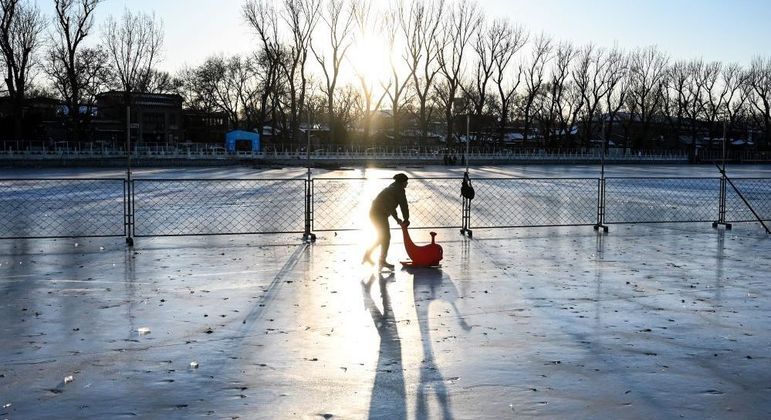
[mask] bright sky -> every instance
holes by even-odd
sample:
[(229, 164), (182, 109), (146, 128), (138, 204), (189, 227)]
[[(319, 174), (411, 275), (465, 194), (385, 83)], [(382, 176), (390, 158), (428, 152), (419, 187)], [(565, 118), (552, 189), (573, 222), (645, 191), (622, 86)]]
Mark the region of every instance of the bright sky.
[(485, 0), (481, 2), (487, 10), (505, 10), (505, 15), (523, 24), (533, 32), (543, 31), (559, 39), (570, 40), (579, 45), (592, 42), (600, 46), (611, 47), (615, 44), (627, 49), (656, 44), (675, 59), (702, 58), (709, 61), (736, 62), (747, 65), (755, 55), (771, 56), (771, 1), (764, 0)]
[[(615, 44), (626, 49), (656, 44), (675, 59), (703, 58), (709, 61), (737, 62), (746, 66), (755, 55), (771, 56), (771, 0), (479, 0), (488, 17), (506, 16), (535, 33), (543, 32), (559, 40), (570, 40), (577, 45), (593, 42), (600, 46), (611, 47)], [(165, 35), (164, 60), (159, 67), (172, 73), (185, 65), (194, 66), (200, 64), (208, 56), (219, 53), (230, 54), (249, 52), (255, 44), (255, 39), (241, 16), (242, 0), (106, 0), (96, 9), (97, 33), (92, 36), (92, 42), (98, 41), (103, 22), (108, 15), (121, 16), (124, 7), (154, 13), (164, 21)], [(35, 0), (49, 17), (53, 15), (53, 0)], [(381, 4), (388, 0), (374, 0)]]

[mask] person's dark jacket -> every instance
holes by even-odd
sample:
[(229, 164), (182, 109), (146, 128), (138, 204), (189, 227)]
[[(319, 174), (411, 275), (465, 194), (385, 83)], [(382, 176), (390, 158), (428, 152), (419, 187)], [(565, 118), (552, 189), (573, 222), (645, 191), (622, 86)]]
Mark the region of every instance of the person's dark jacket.
[(409, 210), (405, 190), (401, 184), (397, 182), (394, 182), (380, 192), (374, 200), (372, 204), (371, 212), (384, 217), (393, 216), (396, 220), (398, 217), (396, 207), (400, 207), (404, 221), (409, 221)]

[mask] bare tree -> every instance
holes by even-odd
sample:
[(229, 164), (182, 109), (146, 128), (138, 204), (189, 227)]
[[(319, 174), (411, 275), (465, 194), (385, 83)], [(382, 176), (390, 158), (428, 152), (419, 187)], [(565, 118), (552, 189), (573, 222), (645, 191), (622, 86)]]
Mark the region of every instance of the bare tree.
[(236, 96), (241, 110), (241, 126), (251, 130), (255, 128), (255, 124), (259, 123), (258, 118), (257, 108), (259, 101), (259, 93), (260, 87), (258, 83), (256, 66), (252, 56), (240, 57), (236, 56), (231, 58), (228, 67), (227, 75), (230, 84), (231, 90), (237, 92)]
[[(686, 123), (691, 137), (689, 149), (693, 157), (697, 148), (699, 130), (702, 123), (709, 118), (711, 101), (709, 92), (714, 90), (719, 76), (719, 69), (700, 60), (678, 61), (668, 67), (662, 92), (661, 111), (668, 120), (672, 136), (676, 141), (680, 139), (683, 127)], [(723, 99), (719, 99), (720, 104), (715, 103), (714, 114), (713, 118), (717, 118)], [(709, 121), (708, 131), (712, 138), (712, 121)]]
[(543, 92), (546, 96), (545, 108), (540, 115), (542, 133), (546, 142), (551, 142), (555, 140), (570, 140), (572, 129), (582, 106), (582, 94), (575, 82), (569, 79), (573, 62), (577, 55), (577, 51), (573, 45), (568, 42), (561, 42), (557, 47), (551, 71), (550, 82), (546, 85), (547, 89)]
[[(49, 51), (48, 66), (46, 70), (54, 88), (65, 101), (70, 109), (70, 118), (77, 118), (74, 133), (86, 130), (92, 114), (97, 94), (98, 94), (112, 86), (114, 82), (114, 77), (109, 67), (109, 56), (105, 50), (98, 48), (79, 48), (75, 58), (74, 65), (76, 80), (73, 85), (71, 78), (71, 74), (59, 60), (59, 55), (53, 50)], [(80, 107), (85, 106), (86, 112), (82, 114), (78, 108), (77, 117), (72, 116), (72, 106)], [(77, 102), (70, 102), (74, 95), (71, 86), (78, 86)], [(75, 137), (76, 141), (81, 137)]]
[(389, 59), (390, 71), (390, 79), (386, 82), (381, 82), (381, 86), (386, 93), (391, 106), (392, 116), (392, 126), (394, 143), (400, 143), (400, 126), (402, 107), (408, 100), (408, 88), (413, 76), (412, 69), (408, 66), (404, 66), (401, 59), (394, 56), (393, 52), (401, 49), (406, 41), (403, 33), (401, 29), (402, 25), (403, 3), (397, 2), (388, 10), (385, 16), (384, 25), (385, 36), (387, 40), (388, 50), (392, 52)]
[(349, 126), (353, 124), (354, 120), (361, 116), (358, 115), (356, 103), (361, 100), (361, 94), (353, 85), (347, 84), (342, 86), (335, 101), (335, 106), (334, 115), (338, 116), (340, 123), (344, 126)]
[(468, 86), (460, 85), (465, 97), (471, 102), (474, 114), (478, 116), (482, 114), (486, 102), (488, 91), (488, 84), (492, 77), (494, 70), (494, 57), (500, 53), (504, 36), (504, 26), (501, 20), (495, 20), (486, 25), (482, 18), (480, 28), (476, 31), (472, 49), (475, 54), (476, 60), (474, 64), (473, 83)]
[(440, 70), (437, 60), (438, 41), (440, 25), (444, 11), (444, 0), (419, 0), (411, 3), (408, 11), (402, 8), (401, 25), (403, 33), (407, 43), (406, 61), (412, 76), (412, 84), (418, 103), (418, 117), (422, 140), (427, 138), (429, 124), (432, 118), (433, 107), (428, 106), (434, 81)]
[(722, 83), (726, 87), (727, 91), (723, 106), (723, 114), (725, 119), (727, 119), (727, 130), (730, 132), (734, 127), (739, 116), (745, 110), (747, 101), (746, 76), (741, 67), (735, 63), (731, 63), (723, 67), (721, 74)]
[(524, 126), (523, 138), (524, 142), (528, 141), (531, 126), (532, 110), (535, 99), (541, 92), (545, 80), (545, 69), (546, 65), (551, 58), (552, 40), (542, 33), (534, 41), (530, 55), (529, 61), (524, 70), (525, 92), (522, 106), (523, 110)]
[(68, 108), (68, 116), (73, 128), (72, 133), (76, 142), (80, 140), (82, 122), (80, 112), (82, 92), (89, 88), (83, 84), (95, 80), (89, 76), (88, 67), (92, 64), (80, 58), (80, 45), (89, 34), (93, 26), (93, 13), (96, 7), (102, 0), (54, 0), (56, 15), (54, 20), (55, 30), (49, 52), (49, 71)]
[(666, 80), (666, 74), (669, 57), (654, 46), (638, 49), (631, 54), (629, 68), (629, 89), (627, 97), (631, 113), (637, 113), (642, 126), (641, 133), (635, 138), (633, 143), (637, 148), (650, 141), (649, 134), (651, 123), (661, 104), (663, 90)]
[(472, 1), (457, 0), (453, 2), (450, 14), (445, 21), (444, 38), (438, 51), (438, 62), (444, 78), (443, 88), (440, 96), (443, 102), (447, 129), (448, 144), (453, 137), (453, 100), (461, 86), (465, 62), (464, 62), (466, 47), (482, 23), (482, 14), (476, 2)]
[(308, 73), (306, 68), (312, 35), (319, 18), (320, 0), (283, 0), (283, 7), (280, 12), (280, 17), (288, 27), (290, 38), (286, 59), (281, 60), (283, 76), (288, 84), (290, 120), (289, 124), (292, 137), (296, 142), (300, 142), (299, 126), (305, 106), (306, 97), (308, 86)]
[(719, 62), (706, 63), (704, 70), (704, 74), (702, 80), (705, 99), (704, 102), (704, 111), (711, 138), (719, 138), (722, 134), (722, 125), (718, 121), (724, 117), (723, 113), (729, 92), (729, 86), (722, 82), (723, 68), (723, 64)]
[(212, 83), (209, 83), (208, 74), (204, 74), (200, 70), (202, 66), (194, 68), (184, 68), (177, 75), (183, 82), (180, 93), (183, 98), (185, 107), (198, 112), (216, 112), (218, 109)]
[(503, 142), (503, 138), (504, 132), (508, 123), (510, 111), (514, 97), (521, 82), (522, 70), (521, 66), (517, 66), (516, 77), (509, 78), (511, 62), (513, 58), (527, 42), (528, 34), (519, 26), (512, 25), (509, 21), (503, 20), (501, 23), (501, 47), (498, 53), (492, 56), (493, 64), (493, 81), (497, 90), (500, 110), (499, 129), (499, 142)]
[[(121, 19), (117, 20), (111, 15), (105, 24), (103, 39), (104, 46), (111, 59), (114, 74), (124, 94), (124, 100), (126, 107), (126, 146), (129, 151), (131, 147), (130, 114), (132, 95), (138, 92), (142, 92), (149, 84), (153, 69), (153, 65), (159, 60), (163, 39), (162, 23), (153, 16), (140, 12), (134, 13), (126, 9)], [(128, 171), (130, 175), (130, 166)]]
[(138, 91), (156, 94), (180, 94), (182, 88), (183, 80), (168, 73), (168, 72), (152, 69), (150, 73), (141, 86)]
[(582, 96), (585, 108), (584, 129), (584, 142), (588, 147), (593, 131), (593, 125), (594, 121), (601, 119), (603, 115), (598, 115), (598, 111), (601, 111), (601, 100), (606, 95), (609, 88), (609, 78), (607, 74), (610, 70), (611, 61), (607, 57), (608, 53), (603, 49), (599, 49), (590, 44), (583, 49), (579, 56), (579, 63), (577, 69), (573, 74)]
[(756, 57), (752, 61), (747, 76), (747, 82), (750, 94), (750, 103), (754, 112), (756, 119), (760, 121), (764, 127), (765, 137), (763, 146), (768, 147), (771, 142), (771, 58)]
[[(375, 81), (369, 78), (364, 66), (359, 63), (352, 62), (352, 67), (358, 81), (361, 94), (354, 98), (353, 104), (356, 108), (362, 122), (363, 133), (362, 140), (364, 144), (370, 145), (371, 139), (370, 134), (372, 122), (373, 111), (379, 108), (385, 98), (387, 92), (383, 90), (379, 97), (375, 99), (374, 87)], [(361, 0), (355, 8), (355, 13), (356, 31), (354, 34), (354, 43), (362, 42), (367, 37), (370, 32), (376, 32), (381, 29), (377, 23), (373, 14), (372, 3), (367, 0)]]
[(612, 138), (615, 119), (619, 111), (626, 101), (626, 97), (628, 84), (628, 63), (626, 55), (620, 49), (614, 48), (609, 53), (607, 57), (608, 64), (606, 75), (608, 89), (605, 96), (605, 108), (608, 114), (607, 120), (606, 131), (603, 135), (604, 143), (607, 145)]
[(695, 156), (698, 140), (698, 135), (699, 121), (705, 117), (706, 102), (704, 96), (705, 94), (704, 89), (708, 72), (705, 63), (701, 60), (693, 60), (688, 63), (687, 68), (688, 79), (687, 83), (688, 99), (685, 109), (685, 114), (688, 120), (691, 138), (690, 149), (691, 156)]
[[(255, 87), (255, 76), (254, 67), (251, 59), (234, 56), (227, 58), (223, 56), (214, 56), (207, 59), (201, 66), (194, 70), (195, 75), (194, 79), (197, 87), (197, 91), (207, 95), (211, 95), (210, 103), (214, 105), (215, 110), (223, 112), (227, 115), (230, 127), (238, 129), (245, 123), (253, 123), (256, 96)], [(202, 100), (203, 104), (210, 101)]]
[[(476, 59), (473, 83), (467, 87), (461, 84), (464, 94), (472, 103), (474, 114), (479, 121), (489, 104), (489, 84), (495, 83), (496, 71), (503, 60), (502, 55), (507, 56), (510, 60), (512, 47), (520, 48), (521, 44), (512, 46), (512, 42), (522, 43), (522, 39), (513, 39), (515, 35), (521, 34), (521, 30), (518, 34), (508, 21), (504, 19), (495, 19), (488, 25), (482, 27), (477, 31), (473, 49), (476, 54)], [(477, 132), (482, 127), (476, 127)]]
[(276, 11), (271, 2), (264, 0), (248, 0), (243, 6), (243, 16), (255, 32), (259, 40), (259, 46), (256, 53), (256, 66), (260, 69), (257, 71), (258, 83), (260, 87), (258, 113), (256, 117), (256, 122), (261, 132), (267, 121), (269, 113), (273, 113), (273, 135), (275, 136), (278, 131), (275, 123), (277, 119), (275, 115), (279, 101), (281, 78), (282, 60), (288, 56), (280, 45), (277, 24), (278, 20)]
[(2, 12), (0, 19), (0, 48), (2, 52), (2, 60), (6, 70), (5, 83), (13, 104), (14, 126), (14, 136), (18, 139), (23, 136), (23, 110), (25, 103), (27, 90), (31, 75), (31, 70), (35, 64), (35, 54), (40, 45), (40, 36), (44, 28), (44, 19), (36, 5), (28, 1), (14, 0), (0, 0), (0, 5)]
[(335, 106), (335, 94), (341, 65), (353, 41), (352, 30), (355, 26), (356, 4), (350, 0), (326, 0), (326, 5), (321, 14), (321, 18), (327, 37), (329, 50), (325, 51), (324, 47), (314, 47), (312, 41), (310, 46), (317, 61), (321, 67), (324, 78), (322, 88), (322, 92), (326, 95), (327, 115), (331, 132), (331, 141), (338, 141), (337, 137), (343, 126), (336, 121)]
[(163, 27), (162, 22), (156, 19), (154, 15), (150, 15), (140, 12), (135, 13), (127, 9), (119, 21), (112, 16), (109, 17), (104, 27), (104, 45), (111, 58), (114, 71), (122, 89), (128, 94), (139, 91), (146, 85), (154, 66), (159, 60), (163, 41)]
[(672, 137), (678, 142), (682, 127), (686, 111), (691, 99), (688, 87), (690, 75), (688, 63), (684, 61), (678, 61), (669, 66), (667, 72), (665, 85), (662, 98), (662, 109), (664, 114), (668, 121), (672, 131)]

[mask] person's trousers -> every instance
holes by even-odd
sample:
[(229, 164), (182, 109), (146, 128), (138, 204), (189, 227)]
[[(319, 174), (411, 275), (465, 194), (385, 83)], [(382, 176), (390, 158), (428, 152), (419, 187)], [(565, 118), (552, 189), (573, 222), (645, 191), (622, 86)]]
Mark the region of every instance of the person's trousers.
[(383, 215), (371, 212), (370, 217), (377, 232), (378, 237), (378, 241), (381, 246), (381, 255), (380, 260), (385, 262), (390, 245), (391, 234), (390, 233), (390, 228), (388, 219), (388, 215), (383, 216)]

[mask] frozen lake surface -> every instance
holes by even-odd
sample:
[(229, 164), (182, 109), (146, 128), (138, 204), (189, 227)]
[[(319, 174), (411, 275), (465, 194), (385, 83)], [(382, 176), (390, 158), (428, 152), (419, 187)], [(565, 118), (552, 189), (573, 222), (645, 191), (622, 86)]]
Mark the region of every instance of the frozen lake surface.
[[(0, 240), (0, 418), (181, 418), (207, 416), (218, 418), (475, 418), (721, 418), (766, 419), (771, 411), (771, 294), (769, 290), (771, 239), (757, 223), (736, 224), (732, 230), (713, 229), (710, 223), (611, 226), (609, 234), (598, 234), (589, 227), (499, 229), (475, 231), (474, 240), (460, 236), (456, 229), (438, 229), (437, 241), (445, 250), (441, 269), (397, 270), (391, 277), (359, 263), (369, 231), (321, 232), (315, 244), (304, 244), (298, 235), (279, 235), (141, 238), (129, 249), (121, 238)], [(135, 170), (135, 177), (247, 178), (305, 177), (305, 170), (201, 169)], [(471, 168), (472, 176), (598, 177), (598, 167), (525, 166), (513, 168)], [(709, 166), (609, 167), (607, 176), (720, 176)], [(121, 177), (121, 171), (43, 171), (44, 176)], [(728, 168), (733, 177), (771, 176), (768, 166)], [(447, 168), (402, 168), (413, 176), (448, 176)], [(400, 236), (394, 235), (390, 260), (406, 258)], [(314, 176), (367, 176), (359, 170), (328, 172), (314, 170)], [(411, 235), (418, 244), (429, 242), (428, 231), (418, 230)], [(26, 177), (39, 171), (3, 171), (2, 176)], [(387, 178), (394, 168), (371, 170)], [(448, 171), (460, 177), (459, 166)]]

